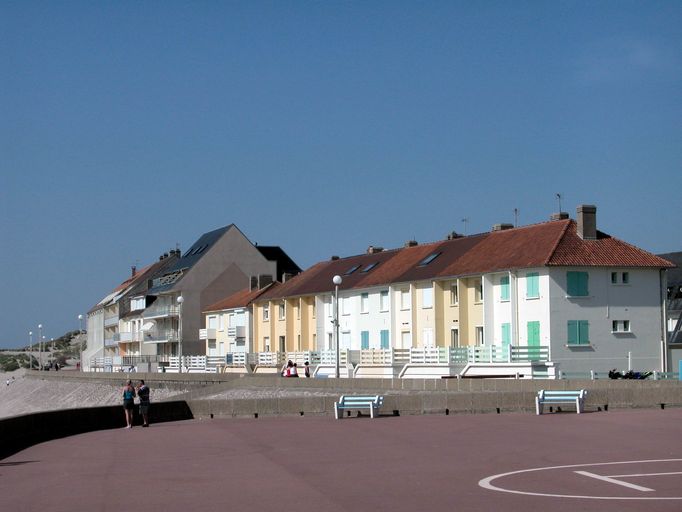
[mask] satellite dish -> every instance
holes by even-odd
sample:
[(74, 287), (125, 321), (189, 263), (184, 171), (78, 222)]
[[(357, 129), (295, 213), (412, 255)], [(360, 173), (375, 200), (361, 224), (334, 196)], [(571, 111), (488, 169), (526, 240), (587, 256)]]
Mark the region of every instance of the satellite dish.
[(156, 323), (157, 322), (152, 321), (148, 321), (143, 324), (141, 328), (142, 331), (146, 331), (151, 330), (155, 327)]

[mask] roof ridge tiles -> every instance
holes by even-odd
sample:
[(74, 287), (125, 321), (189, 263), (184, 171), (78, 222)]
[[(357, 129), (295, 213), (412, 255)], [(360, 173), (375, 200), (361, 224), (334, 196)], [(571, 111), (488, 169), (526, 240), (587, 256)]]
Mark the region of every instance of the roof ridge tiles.
[[(544, 266), (548, 266), (556, 251), (561, 241), (567, 232), (569, 227), (573, 221), (570, 219), (566, 219), (564, 227), (557, 238), (547, 257), (544, 262)], [(552, 222), (558, 222), (556, 221), (549, 221)]]

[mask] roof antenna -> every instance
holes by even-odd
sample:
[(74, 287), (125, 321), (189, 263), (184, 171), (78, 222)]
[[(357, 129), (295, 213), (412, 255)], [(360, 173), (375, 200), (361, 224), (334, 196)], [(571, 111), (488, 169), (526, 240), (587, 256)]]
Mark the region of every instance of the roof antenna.
[(561, 201), (562, 198), (560, 193), (556, 193), (556, 197), (558, 201), (558, 211), (559, 213), (562, 212)]
[(463, 233), (466, 237), (467, 233), (467, 223), (469, 222), (469, 218), (468, 217), (464, 217), (461, 221), (464, 225), (464, 233)]
[(518, 220), (519, 210), (518, 208), (514, 208), (514, 211), (515, 227), (518, 227)]

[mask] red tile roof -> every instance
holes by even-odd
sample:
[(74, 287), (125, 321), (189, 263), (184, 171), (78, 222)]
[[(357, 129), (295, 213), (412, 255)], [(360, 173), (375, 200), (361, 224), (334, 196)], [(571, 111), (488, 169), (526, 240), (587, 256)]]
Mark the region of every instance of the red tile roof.
[[(263, 294), (260, 299), (273, 299), (316, 294), (333, 290), (332, 277), (339, 274), (342, 278), (341, 290), (383, 286), (394, 283), (483, 274), (498, 271), (547, 266), (602, 266), (672, 268), (673, 264), (652, 254), (600, 232), (596, 240), (583, 240), (577, 234), (576, 221), (565, 219), (409, 247), (320, 262), (295, 277)], [(439, 254), (430, 264), (419, 266), (422, 260), (432, 254)], [(361, 271), (372, 263), (378, 263), (376, 267), (366, 272)], [(347, 275), (348, 271), (359, 264), (358, 269)]]
[(213, 312), (236, 308), (244, 308), (248, 306), (255, 300), (271, 288), (277, 288), (280, 283), (271, 283), (271, 284), (261, 289), (252, 290), (249, 288), (243, 289), (228, 297), (208, 306), (203, 312)]

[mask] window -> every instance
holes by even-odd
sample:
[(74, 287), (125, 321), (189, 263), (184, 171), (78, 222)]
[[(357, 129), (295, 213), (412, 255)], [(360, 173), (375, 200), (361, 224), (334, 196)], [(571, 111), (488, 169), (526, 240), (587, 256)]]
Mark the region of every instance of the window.
[(390, 349), (389, 332), (388, 330), (381, 330), (380, 332), (380, 336), (381, 348), (384, 349)]
[(388, 311), (389, 307), (389, 292), (387, 291), (381, 291), (380, 294), (380, 311), (384, 312)]
[[(225, 330), (224, 329), (224, 321), (225, 315), (220, 315), (218, 318), (218, 329), (221, 331)], [(231, 318), (232, 315), (230, 315), (229, 314), (228, 319)]]
[(286, 316), (286, 307), (284, 302), (278, 305), (278, 319), (281, 320), (285, 320)]
[(359, 265), (355, 265), (348, 269), (344, 274), (345, 275), (349, 275), (356, 271), (361, 265), (357, 264)]
[(630, 332), (630, 320), (612, 320), (612, 333), (626, 333)]
[(475, 303), (479, 303), (483, 302), (483, 287), (482, 280), (478, 279), (475, 282)]
[(302, 299), (299, 298), (298, 302), (296, 306), (296, 319), (300, 320), (301, 316), (302, 303)]
[(342, 315), (350, 315), (351, 313), (351, 299), (348, 297), (341, 297), (343, 298), (339, 298), (341, 310), (342, 310)]
[(283, 352), (282, 353), (286, 352), (286, 337), (284, 336), (279, 336), (279, 352)]
[(502, 346), (505, 348), (509, 346), (511, 341), (511, 324), (509, 323), (504, 323), (502, 324), (501, 325), (501, 338)]
[(611, 272), (611, 283), (614, 284), (629, 284), (629, 272)]
[(568, 345), (589, 345), (589, 323), (585, 320), (569, 320), (567, 324), (568, 336)]
[(484, 345), (484, 335), (483, 326), (476, 326), (475, 331), (476, 341), (477, 345), (482, 346)]
[(408, 289), (404, 289), (400, 291), (401, 297), (401, 309), (403, 310), (407, 310), (411, 309), (411, 299), (410, 290)]
[(423, 346), (427, 348), (431, 348), (434, 347), (434, 343), (433, 330), (432, 328), (424, 328), (422, 332), (422, 340)]
[(269, 321), (269, 304), (265, 304), (263, 307), (263, 321)]
[(361, 296), (361, 313), (368, 313), (369, 311), (369, 302), (368, 293), (362, 293)]
[(452, 306), (457, 305), (459, 301), (458, 292), (458, 284), (459, 283), (455, 282), (450, 285), (450, 305)]
[(378, 265), (378, 262), (374, 262), (369, 264), (360, 272), (364, 273), (368, 272), (374, 268)]
[(500, 301), (510, 301), (510, 281), (509, 276), (503, 276), (500, 280)]
[(452, 330), (451, 328), (451, 347), (455, 348), (459, 347), (459, 331), (457, 328), (453, 328)]
[(412, 340), (411, 333), (410, 331), (404, 331), (402, 332), (401, 333), (401, 338), (402, 348), (411, 348), (412, 344)]
[(434, 307), (433, 306), (433, 288), (423, 288), (422, 291), (422, 308), (426, 309)]
[(312, 318), (316, 318), (316, 300), (314, 297), (311, 305), (312, 309)]
[(588, 273), (583, 271), (567, 271), (567, 295), (573, 297), (588, 296)]
[(361, 349), (365, 350), (369, 349), (369, 331), (361, 331)]
[(431, 254), (419, 262), (418, 266), (420, 267), (425, 266), (429, 264), (438, 257), (441, 253), (442, 252), (437, 252)]
[(264, 351), (266, 352), (270, 352), (270, 338), (268, 337), (264, 337), (263, 339)]
[(532, 273), (526, 273), (526, 298), (531, 299), (540, 298), (539, 287), (539, 273), (534, 272)]

